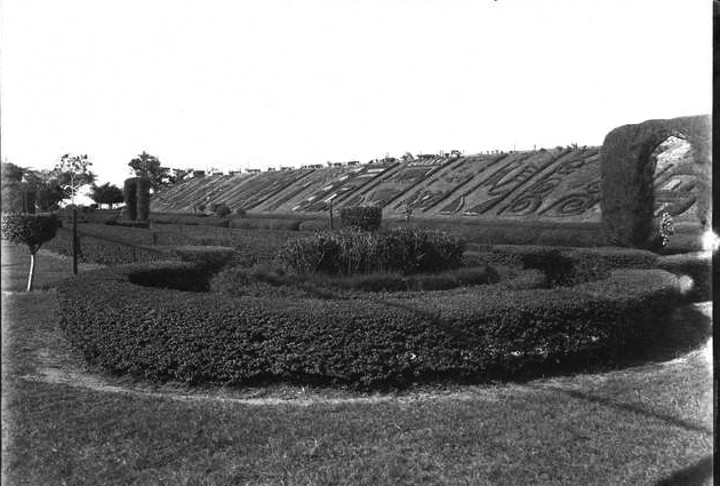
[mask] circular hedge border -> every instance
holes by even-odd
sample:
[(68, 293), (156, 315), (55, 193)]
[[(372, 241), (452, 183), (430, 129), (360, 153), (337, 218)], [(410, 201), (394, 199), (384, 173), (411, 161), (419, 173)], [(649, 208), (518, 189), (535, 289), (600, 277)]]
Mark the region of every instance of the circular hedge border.
[(230, 299), (217, 294), (197, 292), (204, 274), (191, 265), (177, 261), (119, 266), (87, 272), (58, 286), (61, 326), (69, 339), (88, 361), (115, 373), (156, 380), (236, 385), (275, 381), (297, 383), (345, 385), (363, 389), (406, 385), (413, 382), (443, 379), (478, 381), (564, 365), (581, 366), (616, 359), (641, 344), (670, 314), (679, 297), (677, 277), (663, 270), (617, 270), (608, 278), (571, 287), (523, 290), (486, 286), (430, 292), (377, 295), (359, 294), (353, 298), (277, 299), (250, 297)]

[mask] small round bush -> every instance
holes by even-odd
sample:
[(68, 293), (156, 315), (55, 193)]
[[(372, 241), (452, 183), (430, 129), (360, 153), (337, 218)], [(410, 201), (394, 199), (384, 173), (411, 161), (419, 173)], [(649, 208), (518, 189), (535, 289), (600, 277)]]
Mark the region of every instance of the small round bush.
[(230, 208), (226, 205), (224, 204), (225, 203), (218, 205), (215, 210), (215, 214), (220, 217), (224, 217), (229, 216), (232, 212)]

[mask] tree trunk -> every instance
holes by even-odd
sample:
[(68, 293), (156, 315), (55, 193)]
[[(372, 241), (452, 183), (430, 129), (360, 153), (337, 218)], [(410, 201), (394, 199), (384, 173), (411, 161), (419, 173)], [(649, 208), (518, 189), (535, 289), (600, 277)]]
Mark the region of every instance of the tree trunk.
[(35, 263), (36, 259), (35, 257), (35, 253), (31, 253), (30, 258), (30, 268), (26, 290), (28, 292), (32, 291), (33, 277), (34, 279)]

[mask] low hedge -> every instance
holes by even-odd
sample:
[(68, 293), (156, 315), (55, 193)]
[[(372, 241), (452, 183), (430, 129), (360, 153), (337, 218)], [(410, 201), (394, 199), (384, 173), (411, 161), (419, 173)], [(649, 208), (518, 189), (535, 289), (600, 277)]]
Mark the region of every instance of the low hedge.
[(398, 273), (379, 273), (331, 278), (317, 275), (303, 276), (286, 273), (280, 268), (259, 265), (252, 268), (232, 267), (224, 269), (212, 279), (210, 285), (213, 291), (235, 297), (247, 295), (263, 296), (264, 291), (282, 297), (291, 297), (300, 295), (312, 296), (315, 290), (325, 291), (331, 296), (335, 290), (343, 290), (365, 292), (397, 292), (431, 290), (445, 290), (465, 286), (496, 284), (500, 278), (498, 274), (493, 268), (486, 265), (481, 267), (463, 268), (438, 274), (424, 274), (404, 276)]
[(659, 257), (654, 253), (643, 250), (610, 247), (596, 248), (583, 248), (503, 245), (505, 246), (475, 246), (475, 250), (467, 253), (465, 259), (468, 264), (487, 263), (494, 266), (506, 266), (540, 270), (546, 275), (546, 286), (570, 286), (607, 277), (612, 270), (631, 268), (644, 269), (655, 268)]
[(229, 227), (235, 229), (241, 229), (252, 230), (250, 229), (267, 230), (298, 231), (303, 221), (298, 219), (297, 220), (281, 218), (265, 218), (261, 219), (249, 218), (234, 218), (229, 223)]
[(713, 296), (712, 291), (712, 261), (710, 253), (704, 252), (692, 253), (664, 256), (659, 257), (657, 267), (672, 273), (679, 277), (688, 276), (692, 281), (689, 288), (686, 289), (685, 298), (690, 301), (697, 302), (712, 300)]
[[(614, 272), (609, 278), (569, 288), (517, 290), (476, 287), (455, 290), (331, 300), (303, 298), (291, 299), (244, 297), (233, 299), (214, 294), (145, 287), (140, 292), (137, 283), (197, 280), (188, 264), (171, 263), (131, 265), (87, 272), (62, 283), (57, 289), (61, 326), (72, 344), (80, 350), (88, 361), (115, 373), (156, 380), (237, 385), (275, 381), (298, 383), (328, 383), (365, 389), (406, 385), (411, 382), (442, 379), (479, 381), (557, 367), (607, 363), (643, 348), (642, 343), (668, 319), (677, 300), (677, 277), (660, 270), (628, 270)], [(160, 278), (165, 271), (173, 278)]]

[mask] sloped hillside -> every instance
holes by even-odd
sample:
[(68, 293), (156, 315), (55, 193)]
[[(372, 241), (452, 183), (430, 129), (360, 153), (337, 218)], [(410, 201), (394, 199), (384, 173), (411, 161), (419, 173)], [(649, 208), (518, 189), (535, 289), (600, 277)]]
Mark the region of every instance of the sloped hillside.
[[(358, 205), (378, 205), (384, 208), (384, 217), (403, 217), (410, 209), (414, 217), (448, 217), (525, 219), (576, 222), (595, 222), (600, 220), (600, 147), (558, 148), (551, 150), (482, 154), (466, 156), (426, 158), (402, 162), (321, 168), (308, 168), (226, 176), (210, 176), (189, 180), (162, 190), (153, 197), (151, 210), (158, 212), (192, 212), (198, 203), (225, 203), (233, 210), (241, 208), (250, 213), (277, 214), (318, 215), (327, 211), (331, 199), (335, 208)], [(681, 164), (689, 156), (683, 152), (668, 150), (666, 159), (659, 155), (657, 181), (658, 189), (662, 186), (664, 197), (668, 199), (667, 167)], [(683, 213), (693, 205), (686, 202), (682, 208)]]

